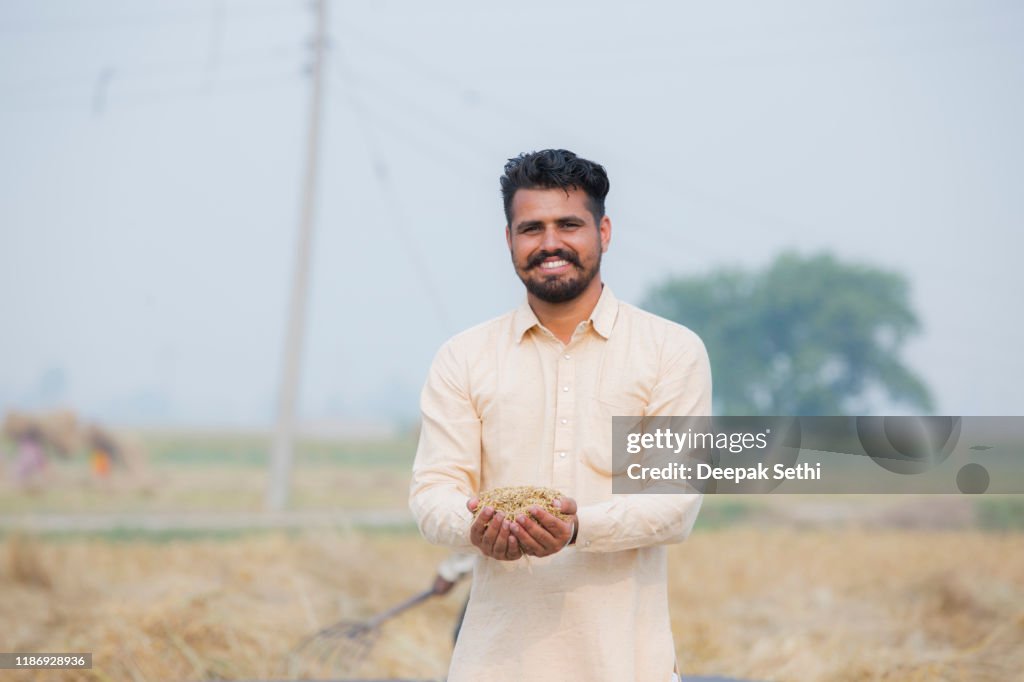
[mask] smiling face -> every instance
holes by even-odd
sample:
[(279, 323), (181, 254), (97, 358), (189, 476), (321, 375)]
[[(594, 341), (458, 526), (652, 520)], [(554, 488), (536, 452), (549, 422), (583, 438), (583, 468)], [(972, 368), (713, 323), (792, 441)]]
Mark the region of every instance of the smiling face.
[(511, 204), (511, 224), (507, 227), (506, 234), (515, 271), (531, 295), (547, 303), (564, 303), (575, 299), (592, 287), (600, 289), (601, 283), (599, 275), (601, 256), (607, 249), (611, 233), (610, 219), (604, 215), (598, 224), (590, 210), (587, 194), (580, 189), (521, 189), (516, 191)]

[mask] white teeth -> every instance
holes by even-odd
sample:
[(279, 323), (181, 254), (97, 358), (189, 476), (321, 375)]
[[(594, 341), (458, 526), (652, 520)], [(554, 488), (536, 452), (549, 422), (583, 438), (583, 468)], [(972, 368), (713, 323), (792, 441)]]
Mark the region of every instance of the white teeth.
[(561, 267), (569, 263), (565, 260), (560, 260), (540, 263), (543, 269), (552, 269), (556, 268)]

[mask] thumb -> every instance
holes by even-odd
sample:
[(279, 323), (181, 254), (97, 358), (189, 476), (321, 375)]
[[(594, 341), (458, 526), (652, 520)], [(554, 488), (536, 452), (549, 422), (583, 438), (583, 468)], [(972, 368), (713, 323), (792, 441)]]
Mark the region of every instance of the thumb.
[(575, 515), (577, 512), (577, 503), (571, 498), (565, 497), (554, 501), (554, 505), (558, 508), (561, 513), (568, 515)]

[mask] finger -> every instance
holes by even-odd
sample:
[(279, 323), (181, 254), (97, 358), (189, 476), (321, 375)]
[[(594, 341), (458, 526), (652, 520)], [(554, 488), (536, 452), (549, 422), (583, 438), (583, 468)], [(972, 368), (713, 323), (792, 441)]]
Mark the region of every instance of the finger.
[(526, 532), (540, 547), (538, 554), (542, 556), (552, 552), (556, 548), (557, 543), (546, 529), (528, 514), (520, 516), (517, 520)]
[(495, 512), (492, 518), (485, 529), (482, 539), (482, 547), (489, 556), (494, 556), (493, 550), (494, 544), (501, 529), (501, 525), (503, 520), (503, 515), (499, 512)]
[(492, 514), (494, 511), (485, 507), (477, 516), (471, 527), (470, 537), (472, 544), (479, 547), (482, 542), (482, 538)]
[(547, 553), (544, 547), (534, 539), (524, 527), (520, 521), (524, 520), (527, 518), (521, 515), (515, 523), (513, 523), (511, 528), (513, 535), (513, 539), (517, 540), (517, 543), (520, 547), (522, 552), (529, 555), (541, 556)]
[(571, 525), (549, 513), (545, 510), (538, 507), (533, 513), (538, 523), (549, 533), (555, 538), (564, 541), (571, 532)]
[(483, 540), (483, 536), (489, 521), (493, 513), (493, 509), (485, 507), (477, 517), (471, 527), (471, 532), (470, 537), (471, 541), (474, 546), (481, 547)]
[(508, 545), (507, 558), (510, 560), (516, 560), (522, 557), (523, 553), (522, 549), (515, 535), (510, 532), (508, 539)]
[(553, 504), (560, 512), (568, 516), (574, 516), (577, 512), (577, 504), (575, 500), (568, 497), (554, 500)]
[(479, 497), (472, 497), (467, 500), (467, 507), (470, 512), (475, 512), (477, 507), (479, 504)]
[(507, 557), (508, 547), (509, 529), (510, 525), (507, 519), (503, 519), (500, 524), (499, 531), (494, 544), (493, 549), (494, 557), (504, 559)]

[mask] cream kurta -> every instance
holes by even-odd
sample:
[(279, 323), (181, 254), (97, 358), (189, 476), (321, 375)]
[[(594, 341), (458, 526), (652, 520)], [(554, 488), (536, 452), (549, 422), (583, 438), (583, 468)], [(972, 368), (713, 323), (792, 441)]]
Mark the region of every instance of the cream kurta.
[(506, 562), (478, 556), (467, 613), (452, 659), (448, 682), (534, 682), (576, 680), (591, 682), (668, 682), (675, 658), (668, 611), (666, 544), (683, 541), (693, 527), (702, 499), (698, 494), (611, 495), (612, 415), (710, 415), (711, 381), (707, 352), (699, 338), (686, 328), (620, 302), (606, 285), (589, 321), (580, 324), (567, 346), (542, 327), (526, 302), (516, 310), (453, 337), (437, 353), (422, 394), (422, 430), (413, 470), (410, 505), (423, 536), (432, 543), (461, 547), (470, 546), (467, 499), (482, 490), (515, 484), (554, 487), (579, 502), (577, 544), (552, 556)]

